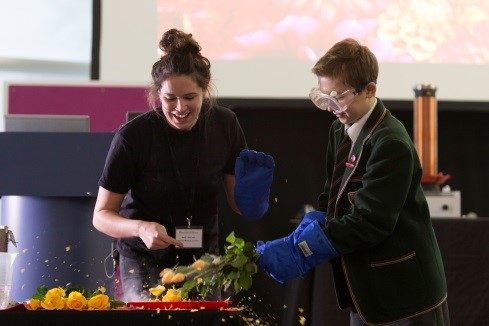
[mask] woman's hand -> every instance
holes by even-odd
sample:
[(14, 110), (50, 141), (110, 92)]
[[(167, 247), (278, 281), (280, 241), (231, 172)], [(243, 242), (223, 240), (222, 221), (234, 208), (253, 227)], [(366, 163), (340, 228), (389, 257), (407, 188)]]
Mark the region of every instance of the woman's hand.
[(183, 243), (168, 235), (166, 228), (162, 225), (155, 222), (140, 221), (138, 228), (138, 235), (142, 240), (145, 244), (147, 248), (152, 250), (163, 249), (167, 248), (172, 245), (174, 245), (177, 247), (183, 247)]

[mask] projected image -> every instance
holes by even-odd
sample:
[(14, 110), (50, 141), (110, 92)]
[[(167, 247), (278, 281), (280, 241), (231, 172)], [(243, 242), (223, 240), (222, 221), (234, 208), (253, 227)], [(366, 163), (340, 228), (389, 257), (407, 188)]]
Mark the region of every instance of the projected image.
[(204, 2), (195, 0), (181, 1), (158, 0), (158, 36), (170, 28), (178, 28), (195, 35), (205, 49), (205, 55), (211, 60), (238, 60), (259, 59), (270, 60), (291, 59), (315, 61), (336, 42), (347, 37), (352, 37), (371, 48), (382, 63), (448, 63), (478, 64), (489, 63), (489, 2), (485, 0), (397, 0), (390, 1), (338, 0), (274, 0), (266, 1), (258, 0), (236, 1), (208, 0)]

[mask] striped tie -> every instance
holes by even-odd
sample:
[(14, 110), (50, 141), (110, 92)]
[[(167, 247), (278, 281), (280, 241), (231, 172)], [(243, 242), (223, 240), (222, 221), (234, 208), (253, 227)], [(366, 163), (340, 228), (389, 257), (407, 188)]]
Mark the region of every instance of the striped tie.
[(334, 218), (335, 206), (341, 181), (345, 170), (345, 165), (348, 159), (349, 154), (351, 146), (351, 141), (350, 136), (346, 135), (336, 152), (336, 163), (333, 170), (332, 178), (332, 182), (330, 185), (330, 189), (328, 205), (327, 213), (328, 219)]

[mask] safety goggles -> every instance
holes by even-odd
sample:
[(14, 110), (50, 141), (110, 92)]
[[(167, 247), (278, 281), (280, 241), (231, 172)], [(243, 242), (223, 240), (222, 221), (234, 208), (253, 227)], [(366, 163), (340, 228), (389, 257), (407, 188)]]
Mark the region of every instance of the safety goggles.
[(340, 113), (345, 112), (347, 108), (353, 101), (356, 95), (362, 91), (363, 87), (358, 87), (354, 89), (349, 89), (339, 94), (335, 91), (333, 91), (329, 94), (325, 94), (320, 90), (319, 86), (315, 86), (317, 87), (312, 88), (310, 94), (309, 92), (309, 97), (311, 100), (319, 109), (336, 113)]

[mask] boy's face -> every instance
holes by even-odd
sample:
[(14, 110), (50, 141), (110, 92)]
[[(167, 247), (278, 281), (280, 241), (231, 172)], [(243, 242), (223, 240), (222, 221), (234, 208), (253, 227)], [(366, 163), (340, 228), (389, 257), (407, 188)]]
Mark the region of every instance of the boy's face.
[(342, 112), (329, 109), (327, 110), (331, 112), (344, 124), (352, 124), (357, 121), (369, 111), (375, 99), (375, 84), (371, 83), (366, 86), (363, 90), (355, 94), (354, 90), (358, 85), (352, 86), (344, 84), (335, 79), (324, 76), (319, 76), (318, 78), (320, 90), (325, 94), (331, 95), (338, 94), (337, 101), (341, 106), (346, 107)]

